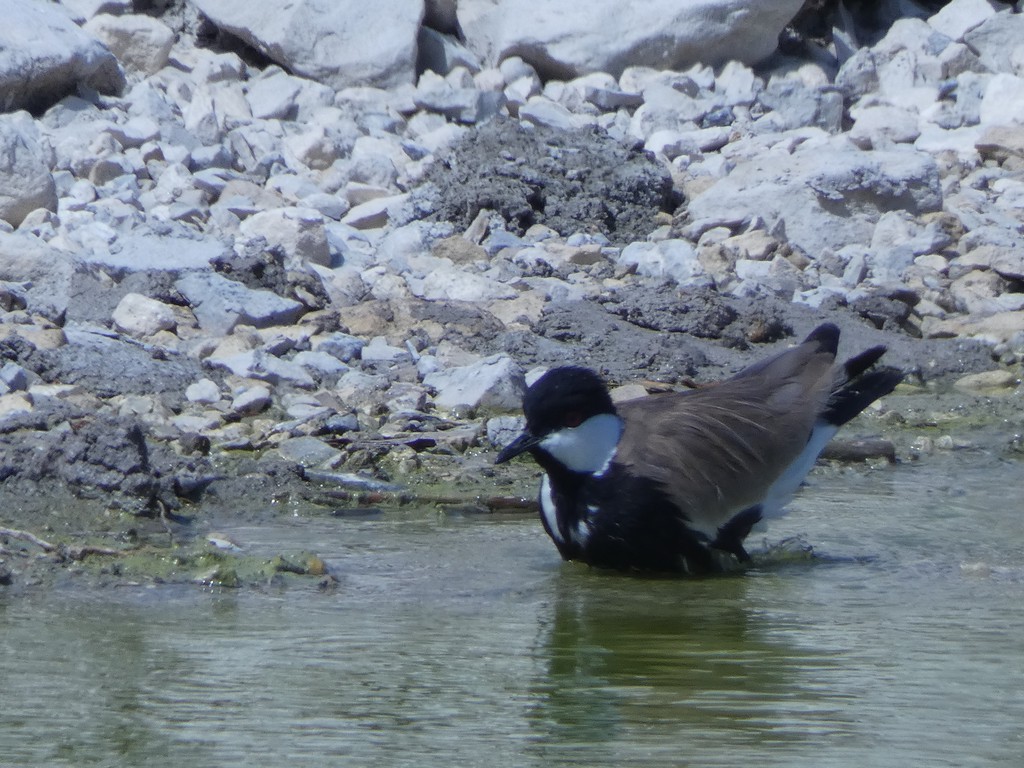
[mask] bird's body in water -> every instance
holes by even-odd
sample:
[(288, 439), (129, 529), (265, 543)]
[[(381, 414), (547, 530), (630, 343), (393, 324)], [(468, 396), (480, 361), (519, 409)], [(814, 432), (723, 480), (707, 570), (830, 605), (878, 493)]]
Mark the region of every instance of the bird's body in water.
[(539, 494), (543, 526), (564, 558), (615, 569), (704, 573), (719, 570), (724, 559), (749, 560), (742, 543), (756, 522), (779, 516), (836, 430), (896, 386), (903, 376), (892, 368), (871, 369), (886, 350), (876, 346), (839, 365), (835, 362), (840, 329), (828, 323), (815, 329), (802, 344), (749, 367), (726, 381), (690, 392), (653, 395), (615, 406), (603, 381), (592, 370), (565, 366), (548, 371), (529, 388), (523, 400), (527, 429), (498, 455), (498, 463), (528, 451), (544, 471)]

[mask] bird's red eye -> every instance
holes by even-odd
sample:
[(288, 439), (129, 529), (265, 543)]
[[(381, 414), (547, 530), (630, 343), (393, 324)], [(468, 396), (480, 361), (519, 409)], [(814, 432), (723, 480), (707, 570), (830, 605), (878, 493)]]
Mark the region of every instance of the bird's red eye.
[(584, 421), (583, 414), (577, 411), (569, 411), (563, 420), (565, 426), (571, 428), (577, 427)]

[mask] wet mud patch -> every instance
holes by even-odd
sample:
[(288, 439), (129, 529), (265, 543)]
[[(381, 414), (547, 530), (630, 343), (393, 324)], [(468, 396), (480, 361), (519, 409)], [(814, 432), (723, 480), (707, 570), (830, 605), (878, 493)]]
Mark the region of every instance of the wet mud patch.
[(622, 244), (643, 239), (656, 227), (655, 216), (660, 211), (671, 212), (678, 204), (668, 172), (648, 154), (639, 149), (625, 146), (597, 128), (568, 132), (521, 124), (511, 120), (494, 120), (467, 135), (431, 167), (424, 184), (413, 191), (411, 200), (412, 218), (453, 223), (464, 230), (484, 208), (500, 214), (509, 230), (522, 235), (532, 224), (544, 224), (564, 236), (579, 232), (604, 234), (614, 243)]
[(701, 339), (718, 340), (728, 347), (745, 350), (752, 344), (763, 344), (781, 340), (793, 335), (793, 330), (786, 314), (787, 305), (763, 299), (754, 304), (731, 300), (710, 289), (684, 290), (670, 284), (660, 284), (643, 291), (619, 291), (602, 302), (605, 309), (638, 327), (661, 332), (685, 334)]

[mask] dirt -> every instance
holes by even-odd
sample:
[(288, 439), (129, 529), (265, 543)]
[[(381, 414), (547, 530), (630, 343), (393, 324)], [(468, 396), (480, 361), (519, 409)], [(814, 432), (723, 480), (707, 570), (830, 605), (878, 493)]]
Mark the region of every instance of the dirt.
[(424, 183), (411, 193), (411, 218), (450, 222), (465, 230), (481, 210), (488, 209), (501, 215), (510, 231), (522, 235), (532, 224), (544, 224), (564, 236), (580, 233), (600, 233), (619, 245), (643, 239), (657, 226), (656, 213), (673, 211), (681, 201), (674, 196), (670, 175), (653, 157), (638, 148), (622, 145), (597, 128), (567, 132), (538, 127), (525, 127), (517, 121), (496, 119), (471, 132), (430, 168)]

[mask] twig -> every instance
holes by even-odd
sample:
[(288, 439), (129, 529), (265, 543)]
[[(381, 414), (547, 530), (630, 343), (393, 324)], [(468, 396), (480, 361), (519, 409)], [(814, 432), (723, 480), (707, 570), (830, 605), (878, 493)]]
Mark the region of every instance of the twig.
[(26, 541), (39, 547), (47, 552), (52, 552), (57, 549), (56, 545), (42, 539), (27, 531), (16, 529), (4, 528), (0, 528), (0, 537), (11, 538)]
[(0, 528), (0, 538), (5, 538), (22, 540), (37, 546), (45, 552), (56, 555), (59, 559), (64, 560), (80, 561), (91, 555), (116, 556), (123, 554), (121, 550), (90, 545), (74, 545), (54, 544), (41, 538), (30, 532), (18, 529)]

